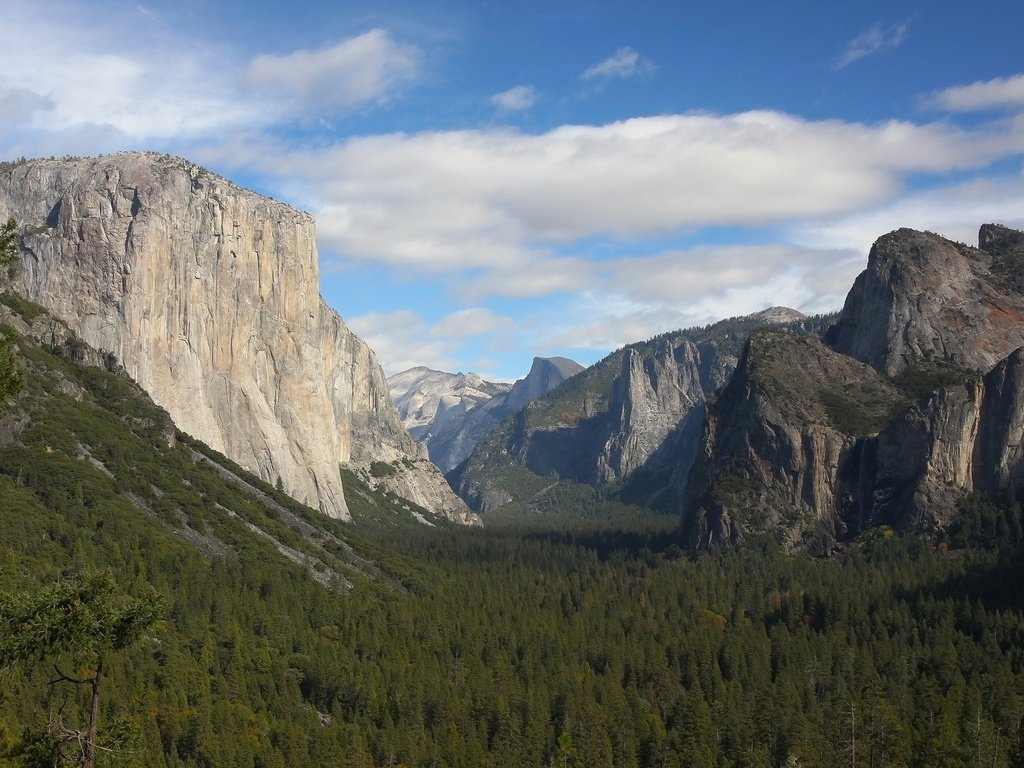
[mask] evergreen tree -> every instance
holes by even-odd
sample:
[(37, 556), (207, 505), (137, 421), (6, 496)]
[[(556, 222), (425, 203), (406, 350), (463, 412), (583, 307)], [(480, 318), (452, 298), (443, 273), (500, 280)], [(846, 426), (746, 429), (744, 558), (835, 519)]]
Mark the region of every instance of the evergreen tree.
[(9, 217), (3, 225), (0, 225), (0, 266), (7, 266), (13, 261), (17, 254), (17, 241), (18, 237), (17, 228), (17, 222), (13, 217)]
[(37, 591), (0, 595), (0, 665), (7, 667), (13, 663), (52, 659), (56, 677), (52, 682), (86, 687), (88, 694), (88, 719), (85, 729), (71, 728), (59, 715), (48, 723), (46, 734), (34, 734), (27, 739), (24, 751), (31, 761), (46, 757), (51, 766), (63, 762), (93, 768), (98, 750), (110, 750), (116, 746), (99, 743), (100, 697), (107, 654), (125, 649), (136, 642), (158, 622), (160, 602), (153, 593), (144, 599), (129, 599), (118, 593), (111, 574), (92, 572), (79, 577), (49, 585)]

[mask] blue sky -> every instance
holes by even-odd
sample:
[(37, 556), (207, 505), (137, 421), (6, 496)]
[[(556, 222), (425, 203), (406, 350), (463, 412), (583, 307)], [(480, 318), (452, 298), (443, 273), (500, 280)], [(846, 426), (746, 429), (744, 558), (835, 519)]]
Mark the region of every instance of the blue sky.
[(492, 2), (145, 2), (6, 0), (0, 62), (0, 159), (147, 149), (186, 156), (243, 185), (310, 211), (317, 219), (322, 295), (370, 345), (390, 375), (416, 364), (510, 380), (526, 374), (533, 356), (567, 355), (587, 365), (630, 341), (779, 304), (817, 313), (838, 308), (876, 237), (900, 226), (928, 229), (973, 244), (980, 224), (991, 221), (1024, 227), (1024, 60), (1019, 46), (1024, 4), (1017, 2)]

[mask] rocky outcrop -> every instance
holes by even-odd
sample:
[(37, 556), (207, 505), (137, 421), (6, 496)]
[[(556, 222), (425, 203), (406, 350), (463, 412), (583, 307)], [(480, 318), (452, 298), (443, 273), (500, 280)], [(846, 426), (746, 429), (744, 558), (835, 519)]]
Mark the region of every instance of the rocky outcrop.
[(597, 458), (598, 482), (607, 482), (621, 478), (640, 468), (662, 447), (669, 436), (679, 425), (682, 419), (704, 400), (701, 370), (709, 368), (698, 346), (684, 338), (674, 345), (666, 339), (658, 342), (652, 354), (645, 356), (635, 349), (625, 349), (619, 376), (615, 382), (609, 408), (610, 422), (609, 436)]
[(923, 359), (939, 359), (973, 371), (986, 372), (1024, 342), (1024, 297), (1013, 287), (1020, 278), (1012, 231), (987, 224), (981, 231), (980, 248), (972, 248), (926, 232), (901, 229), (879, 238), (871, 249), (866, 270), (859, 275), (846, 300), (839, 321), (825, 337), (836, 350), (867, 363), (889, 375), (901, 373)]
[(531, 401), (544, 394), (584, 368), (567, 358), (538, 358), (534, 359), (529, 375), (511, 384), (489, 382), (474, 374), (454, 374), (441, 372), (422, 367), (400, 373), (388, 379), (389, 388), (403, 423), (412, 435), (426, 450), (429, 459), (445, 472), (450, 472), (465, 460), (479, 441), (496, 428), (505, 417), (522, 409)]
[[(372, 352), (321, 299), (313, 220), (306, 214), (248, 191), (183, 160), (146, 153), (126, 153), (97, 159), (21, 162), (0, 172), (0, 210), (17, 218), (25, 228), (15, 288), (66, 321), (83, 340), (116, 356), (128, 372), (172, 417), (179, 427), (273, 484), (279, 478), (288, 493), (334, 517), (348, 516), (338, 467), (417, 456), (417, 448), (395, 414), (382, 371)], [(456, 505), (450, 496), (437, 496), (434, 473), (421, 471), (426, 507), (440, 511)]]
[(911, 531), (928, 535), (946, 530), (956, 518), (958, 504), (966, 490), (973, 489), (974, 464), (972, 455), (981, 422), (982, 403), (986, 393), (979, 377), (971, 376), (963, 384), (942, 386), (930, 396), (903, 411), (879, 434), (866, 439), (859, 454), (850, 458), (859, 481), (854, 490), (859, 516), (848, 525), (849, 533), (858, 533), (877, 525), (889, 525), (901, 531)]
[(1018, 349), (994, 367), (983, 379), (984, 394), (972, 459), (973, 486), (981, 490), (992, 492), (1013, 486), (1024, 487), (1024, 350)]
[(705, 397), (723, 385), (734, 370), (742, 344), (752, 329), (774, 322), (803, 324), (807, 318), (792, 310), (775, 308), (756, 315), (733, 319), (702, 328), (671, 333), (621, 349), (532, 403), (481, 441), (465, 465), (448, 477), (464, 499), (479, 511), (487, 513), (518, 498), (535, 494), (537, 483), (527, 476), (568, 480), (597, 487), (618, 486), (622, 498), (663, 509), (678, 509), (702, 430)]
[(1018, 291), (1024, 234), (986, 224), (976, 250), (927, 233), (900, 230), (882, 238), (873, 246), (868, 267), (853, 287), (837, 324), (824, 336), (829, 345), (779, 334), (755, 334), (730, 385), (712, 404), (683, 507), (683, 528), (690, 544), (703, 547), (740, 540), (750, 533), (769, 533), (788, 547), (821, 552), (878, 524), (935, 536), (955, 524), (963, 496), (970, 491), (1001, 491), (1020, 483), (1024, 476), (1021, 442), (1024, 432), (1024, 298)]
[[(741, 362), (727, 388), (710, 403), (700, 451), (692, 469), (684, 503), (683, 530), (689, 542), (698, 548), (737, 542), (752, 532), (770, 533), (791, 548), (801, 545), (820, 552), (847, 532), (854, 500), (849, 487), (859, 474), (849, 461), (861, 435), (903, 403), (903, 394), (871, 367), (833, 351), (816, 338), (767, 331), (752, 334)], [(868, 402), (877, 410), (863, 422), (850, 410)]]
[(531, 402), (553, 390), (564, 381), (584, 370), (584, 367), (572, 360), (562, 357), (534, 357), (530, 370), (525, 377), (516, 381), (507, 396), (494, 405), (494, 409), (499, 421), (507, 415), (522, 410)]

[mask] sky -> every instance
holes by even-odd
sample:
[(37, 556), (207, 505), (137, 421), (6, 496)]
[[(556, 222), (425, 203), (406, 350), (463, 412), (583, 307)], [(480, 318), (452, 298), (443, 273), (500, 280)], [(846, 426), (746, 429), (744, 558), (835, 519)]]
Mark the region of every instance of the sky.
[(510, 381), (525, 375), (534, 356), (566, 356), (588, 365), (630, 342), (780, 305), (811, 314), (839, 309), (875, 238), (901, 226), (926, 229), (972, 245), (986, 221), (1024, 228), (1024, 3), (876, 0), (687, 3), (678, 0), (477, 2), (406, 0), (307, 2), (180, 0), (151, 2), (4, 0), (0, 72), (0, 160), (144, 149), (175, 154), (315, 215), (323, 297), (372, 348), (389, 376), (416, 365)]

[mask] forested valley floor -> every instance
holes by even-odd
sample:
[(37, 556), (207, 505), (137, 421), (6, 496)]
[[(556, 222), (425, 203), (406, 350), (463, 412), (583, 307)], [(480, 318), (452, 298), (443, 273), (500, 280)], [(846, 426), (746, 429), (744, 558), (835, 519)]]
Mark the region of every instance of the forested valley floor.
[[(102, 723), (131, 722), (134, 736), (97, 764), (133, 766), (460, 766), (997, 766), (1024, 765), (1024, 618), (1021, 510), (1016, 498), (969, 498), (959, 527), (939, 542), (899, 538), (883, 528), (827, 560), (786, 554), (771, 542), (752, 540), (734, 549), (696, 556), (680, 548), (674, 518), (564, 520), (538, 516), (530, 526), (492, 525), (480, 531), (371, 520), (374, 510), (395, 502), (346, 477), (357, 525), (328, 520), (294, 503), (183, 435), (167, 434), (166, 419), (122, 376), (74, 362), (74, 349), (48, 349), (18, 339), (27, 384), (3, 418), (17, 427), (18, 441), (0, 449), (0, 589), (7, 594), (30, 592), (85, 571), (108, 571), (125, 595), (160, 594), (167, 607), (160, 627), (106, 661)], [(0, 672), (0, 765), (30, 763), (32, 739), (58, 714), (66, 724), (81, 721), (87, 701), (75, 685), (56, 684), (53, 659), (9, 663)], [(58, 660), (62, 672), (74, 678), (74, 658)]]
[[(128, 531), (122, 522), (65, 521), (62, 528), (42, 519), (5, 526), (5, 542), (40, 542), (50, 569), (88, 563), (111, 567), (129, 591), (150, 583), (170, 598), (169, 618), (163, 633), (116, 661), (106, 715), (135, 715), (141, 735), (135, 750), (118, 756), (117, 764), (203, 766), (416, 766), (1009, 765), (1019, 764), (1024, 619), (1019, 594), (1022, 565), (1016, 550), (954, 550), (882, 536), (832, 560), (787, 556), (770, 544), (690, 558), (669, 543), (670, 531), (490, 532), (404, 530), (365, 545), (402, 586), (384, 588), (365, 581), (344, 592), (326, 590), (298, 566), (268, 568), (261, 557), (208, 560), (151, 530)], [(51, 690), (47, 666), (7, 670), (2, 706), (7, 745), (67, 693)]]

